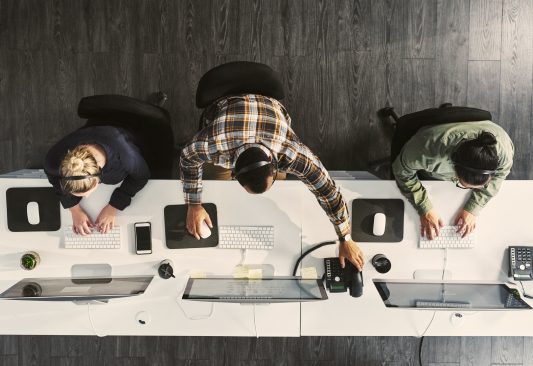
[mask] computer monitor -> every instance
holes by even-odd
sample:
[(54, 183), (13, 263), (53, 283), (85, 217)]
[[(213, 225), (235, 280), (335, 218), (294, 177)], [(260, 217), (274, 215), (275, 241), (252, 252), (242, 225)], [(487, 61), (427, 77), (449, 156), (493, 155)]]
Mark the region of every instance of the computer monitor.
[(322, 281), (318, 279), (303, 279), (299, 277), (271, 277), (258, 279), (218, 277), (217, 276), (205, 278), (189, 278), (187, 285), (182, 298), (186, 300), (192, 300), (214, 302), (247, 303), (270, 303), (303, 302), (321, 300), (325, 300), (328, 298), (325, 290)]
[(443, 310), (520, 310), (532, 309), (529, 305), (522, 300), (518, 291), (501, 282), (449, 281), (429, 281), (374, 279), (373, 281), (385, 305), (390, 308), (401, 308)]
[(27, 278), (20, 281), (5, 291), (0, 295), (0, 299), (19, 300), (48, 301), (105, 301), (111, 299), (142, 295), (154, 277), (152, 276), (125, 276), (123, 277), (61, 278)]

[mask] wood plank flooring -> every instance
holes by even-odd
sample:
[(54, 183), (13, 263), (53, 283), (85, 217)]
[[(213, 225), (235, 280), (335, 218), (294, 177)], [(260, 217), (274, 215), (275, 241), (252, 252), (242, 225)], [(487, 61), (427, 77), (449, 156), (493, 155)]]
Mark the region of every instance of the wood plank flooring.
[[(196, 84), (203, 73), (219, 63), (235, 60), (250, 60), (268, 63), (281, 74), (286, 90), (285, 104), (292, 115), (294, 129), (330, 169), (365, 169), (369, 161), (389, 155), (390, 133), (376, 116), (377, 109), (392, 104), (402, 114), (448, 102), (488, 109), (513, 139), (517, 153), (510, 179), (533, 179), (531, 139), (533, 110), (533, 2), (529, 0), (109, 0), (0, 0), (0, 173), (27, 167), (40, 167), (43, 154), (58, 138), (84, 123), (75, 114), (80, 97), (101, 93), (118, 93), (141, 98), (158, 89), (167, 92), (177, 142), (184, 142), (195, 133), (199, 113), (194, 104)], [(363, 365), (416, 365), (418, 339), (406, 337), (343, 337), (275, 338), (79, 337), (0, 336), (0, 365)], [(426, 339), (423, 354), (424, 365), (533, 365), (533, 338), (438, 337)]]

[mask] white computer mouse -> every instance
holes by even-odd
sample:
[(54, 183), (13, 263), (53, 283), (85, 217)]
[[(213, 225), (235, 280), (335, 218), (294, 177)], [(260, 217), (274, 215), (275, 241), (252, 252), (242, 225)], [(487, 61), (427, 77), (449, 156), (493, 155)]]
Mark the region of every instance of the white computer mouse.
[(34, 201), (27, 203), (27, 216), (28, 222), (32, 225), (36, 225), (40, 223), (39, 207), (38, 203)]
[(200, 227), (199, 234), (201, 238), (205, 239), (211, 236), (211, 231), (209, 227), (205, 221), (203, 221)]
[(373, 234), (376, 236), (381, 236), (384, 234), (386, 225), (386, 216), (382, 213), (377, 213), (374, 215), (373, 228)]

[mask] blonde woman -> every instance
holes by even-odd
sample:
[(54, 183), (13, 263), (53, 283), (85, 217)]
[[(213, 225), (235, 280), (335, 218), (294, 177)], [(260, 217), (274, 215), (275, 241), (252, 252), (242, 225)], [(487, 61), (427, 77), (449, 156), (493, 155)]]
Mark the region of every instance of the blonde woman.
[[(64, 208), (71, 210), (74, 232), (81, 235), (91, 234), (93, 227), (102, 233), (106, 233), (114, 227), (117, 210), (124, 210), (130, 203), (135, 194), (144, 187), (150, 176), (150, 170), (131, 134), (124, 129), (111, 126), (92, 126), (79, 129), (68, 135), (52, 147), (46, 155), (44, 168), (50, 182), (54, 187)], [(120, 186), (114, 190), (109, 202), (101, 211), (94, 222), (90, 218), (80, 205), (80, 201), (94, 192), (100, 183), (115, 185), (121, 182)]]

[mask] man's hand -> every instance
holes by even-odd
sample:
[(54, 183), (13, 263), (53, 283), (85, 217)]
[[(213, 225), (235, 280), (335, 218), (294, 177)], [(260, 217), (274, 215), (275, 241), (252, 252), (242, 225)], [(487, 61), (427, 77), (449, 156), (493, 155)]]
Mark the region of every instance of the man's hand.
[(342, 268), (344, 268), (346, 259), (350, 261), (360, 271), (362, 271), (364, 260), (363, 253), (359, 247), (356, 242), (350, 239), (340, 243), (339, 252), (339, 260)]
[(421, 228), (421, 235), (432, 240), (439, 235), (439, 229), (445, 225), (442, 220), (435, 211), (432, 209), (425, 214), (420, 216)]
[(195, 237), (198, 241), (200, 238), (200, 228), (203, 221), (205, 221), (210, 228), (214, 228), (213, 227), (211, 220), (208, 214), (201, 204), (195, 205), (188, 205), (187, 215), (186, 222), (186, 227), (189, 233)]
[(461, 234), (462, 238), (466, 236), (473, 232), (476, 227), (476, 216), (469, 212), (462, 209), (455, 218), (454, 225), (459, 226), (457, 232)]
[(70, 208), (73, 224), (73, 233), (85, 236), (91, 234), (91, 229), (94, 225), (90, 218), (81, 207), (79, 204)]
[(108, 204), (101, 211), (96, 220), (96, 226), (99, 232), (104, 234), (113, 229), (115, 220), (116, 214), (117, 209), (112, 206)]

